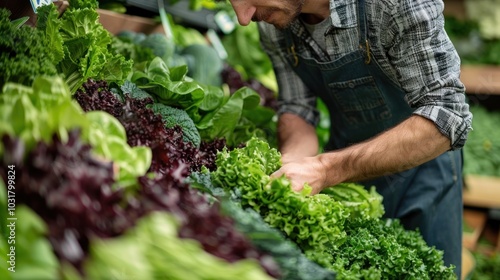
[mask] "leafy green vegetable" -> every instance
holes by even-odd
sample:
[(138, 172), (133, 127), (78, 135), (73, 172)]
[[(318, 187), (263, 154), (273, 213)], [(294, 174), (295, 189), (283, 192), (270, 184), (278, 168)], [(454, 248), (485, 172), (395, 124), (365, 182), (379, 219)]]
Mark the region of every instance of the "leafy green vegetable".
[(188, 75), (201, 84), (220, 86), (221, 84), (221, 72), (223, 68), (223, 62), (214, 48), (206, 44), (191, 44), (182, 49), (181, 54), (186, 59), (188, 68)]
[(172, 57), (175, 51), (175, 43), (171, 40), (167, 38), (164, 34), (158, 33), (153, 33), (148, 35), (141, 41), (140, 41), (139, 45), (145, 48), (151, 49), (154, 55), (160, 57), (168, 64), (169, 59)]
[(118, 39), (132, 43), (136, 45), (138, 45), (146, 38), (146, 34), (140, 32), (136, 32), (128, 30), (124, 30), (124, 31), (119, 32), (116, 36)]
[(476, 262), (476, 266), (471, 275), (471, 280), (481, 280), (500, 279), (500, 252), (495, 252), (490, 255), (486, 255), (485, 253), (475, 252), (473, 255)]
[(193, 121), (186, 112), (186, 111), (169, 106), (159, 103), (155, 103), (150, 107), (154, 112), (161, 115), (166, 127), (171, 128), (178, 125), (182, 128), (184, 141), (193, 143), (194, 146), (199, 147), (201, 141), (199, 133)]
[(456, 279), (452, 266), (448, 267), (444, 266), (442, 258), (443, 253), (427, 245), (418, 231), (406, 231), (397, 220), (361, 219), (355, 219), (346, 224), (347, 239), (333, 254), (335, 261), (333, 268), (338, 274), (338, 279), (438, 279)]
[(139, 64), (148, 61), (152, 60), (155, 56), (151, 49), (142, 46), (136, 43), (130, 41), (131, 39), (126, 38), (118, 36), (113, 36), (112, 39), (111, 47), (113, 51), (122, 55), (128, 60), (132, 60), (134, 64)]
[(228, 146), (233, 146), (249, 139), (254, 136), (252, 127), (248, 130), (242, 130), (243, 137), (239, 137), (240, 134), (234, 133), (238, 126), (242, 124), (242, 115), (244, 110), (250, 110), (255, 108), (259, 105), (260, 97), (256, 92), (248, 88), (244, 87), (230, 96), (228, 100), (215, 110), (205, 114), (199, 122), (195, 122), (197, 127), (200, 132), (202, 139), (210, 139), (225, 138)]
[(21, 26), (9, 21), (10, 12), (6, 9), (0, 8), (0, 74), (0, 89), (8, 82), (19, 83), (30, 87), (36, 76), (42, 75), (57, 75), (57, 70), (55, 65), (62, 59), (62, 53), (58, 53), (57, 44), (52, 44), (52, 38), (47, 37), (39, 30), (25, 25)]
[(92, 243), (90, 260), (85, 264), (85, 271), (89, 279), (133, 279), (137, 278), (144, 279), (206, 280), (217, 279), (223, 280), (246, 279), (250, 280), (259, 279), (271, 279), (262, 269), (256, 260), (246, 259), (229, 264), (225, 261), (205, 252), (197, 241), (190, 239), (179, 239), (178, 234), (178, 222), (169, 214), (165, 212), (154, 212), (140, 220), (136, 226), (124, 235), (110, 240), (95, 239)]
[(150, 148), (145, 146), (138, 146), (132, 147), (127, 144), (127, 139), (125, 130), (121, 123), (115, 118), (109, 114), (103, 111), (92, 111), (86, 113), (85, 116), (89, 121), (90, 127), (88, 140), (96, 153), (106, 159), (111, 160), (119, 166), (116, 180), (119, 182), (121, 187), (127, 187), (136, 185), (136, 178), (145, 174), (148, 170), (151, 164), (152, 158), (152, 152)]
[(335, 200), (340, 202), (344, 205), (346, 209), (351, 211), (349, 216), (351, 219), (361, 217), (359, 218), (372, 219), (378, 219), (382, 217), (384, 213), (384, 208), (382, 203), (383, 197), (377, 193), (373, 185), (368, 193), (362, 185), (351, 183), (343, 183), (324, 189), (322, 193), (326, 194)]
[(172, 31), (173, 38), (175, 45), (181, 49), (190, 45), (197, 44), (208, 44), (207, 40), (201, 32), (196, 29), (185, 26), (181, 24), (176, 24), (170, 15), (168, 17)]
[(138, 99), (145, 99), (149, 98), (153, 99), (152, 96), (145, 91), (141, 89), (136, 85), (128, 80), (127, 79), (121, 87), (120, 86), (121, 94), (124, 95), (130, 95), (131, 98)]
[(463, 149), (464, 155), (464, 174), (471, 174), (493, 176), (500, 176), (500, 132), (498, 129), (498, 124), (500, 121), (500, 112), (490, 111), (479, 105), (472, 105), (469, 110), (475, 115), (472, 123), (474, 130), (470, 132), (468, 139)]
[(155, 57), (151, 62), (145, 65), (144, 69), (135, 70), (131, 78), (131, 82), (135, 83), (140, 88), (153, 95), (156, 102), (175, 107), (185, 110), (195, 122), (200, 119), (198, 108), (204, 97), (204, 91), (196, 81), (188, 81), (185, 76), (187, 73), (187, 66), (181, 66), (170, 69), (160, 57)]
[(279, 265), (282, 274), (280, 279), (297, 280), (320, 280), (335, 279), (335, 273), (325, 269), (305, 257), (305, 256), (296, 244), (286, 239), (282, 233), (276, 229), (269, 226), (255, 210), (249, 208), (243, 209), (234, 202), (229, 200), (222, 201), (222, 211), (234, 219), (237, 228), (250, 238), (253, 244), (262, 251), (272, 256)]
[[(247, 87), (243, 87), (229, 96), (224, 94), (220, 87), (200, 84), (196, 81), (187, 77), (187, 66), (181, 66), (169, 68), (160, 57), (156, 57), (149, 63), (134, 72), (130, 81), (151, 95), (155, 102), (184, 110), (194, 122), (202, 140), (209, 142), (219, 138), (225, 138), (228, 146), (235, 146), (255, 136), (264, 135), (255, 124), (244, 117), (244, 115), (252, 114), (252, 110), (259, 108), (260, 98), (259, 94)], [(251, 118), (263, 123), (262, 118)], [(265, 114), (268, 121), (273, 115)]]
[[(53, 47), (55, 52), (59, 54), (62, 45), (62, 49), (64, 53), (64, 57), (57, 65), (58, 72), (64, 75), (72, 93), (74, 93), (89, 77), (98, 80), (105, 80), (110, 83), (122, 84), (132, 70), (132, 61), (128, 61), (120, 54), (113, 53), (110, 46), (112, 42), (111, 35), (100, 23), (98, 19), (97, 6), (97, 1), (73, 0), (66, 11), (59, 17), (55, 5), (46, 5), (42, 6), (37, 10), (38, 18), (37, 23), (38, 29), (45, 33), (47, 37), (52, 39), (57, 38), (57, 41), (53, 40), (48, 44)], [(53, 34), (58, 33), (62, 36), (62, 42), (60, 42), (59, 37)]]
[[(60, 77), (55, 76), (52, 78), (39, 76), (33, 83), (33, 87), (27, 87), (19, 84), (9, 83), (4, 86), (0, 98), (0, 135), (7, 134), (20, 137), (24, 141), (27, 151), (31, 149), (37, 141), (51, 142), (53, 132), (57, 132), (65, 142), (68, 136), (67, 131), (73, 128), (82, 128), (87, 138), (88, 121), (83, 117), (83, 112), (76, 102), (72, 101), (68, 87)], [(1, 146), (0, 144), (0, 154), (2, 154)]]
[[(48, 229), (45, 223), (35, 212), (25, 205), (18, 205), (15, 211), (17, 220), (15, 222), (15, 239), (9, 239), (4, 235), (0, 235), (0, 246), (2, 253), (0, 258), (2, 261), (1, 269), (8, 274), (2, 275), (2, 279), (57, 279), (59, 271), (60, 265), (46, 236)], [(15, 247), (15, 260), (13, 266), (9, 263), (10, 257), (6, 254), (11, 254), (11, 246)], [(0, 189), (6, 189), (2, 184), (4, 181), (0, 179)], [(9, 272), (8, 267), (12, 267), (15, 272)], [(5, 225), (7, 230), (11, 229)], [(16, 243), (8, 242), (14, 240)], [(4, 248), (7, 252), (2, 252)], [(6, 230), (6, 234), (10, 234)]]
[[(145, 174), (151, 163), (151, 150), (146, 147), (132, 147), (128, 145), (124, 128), (115, 118), (104, 112), (93, 112), (85, 114), (76, 101), (72, 100), (70, 92), (65, 82), (59, 77), (45, 77), (41, 76), (35, 79), (32, 87), (28, 87), (18, 84), (9, 83), (4, 86), (0, 99), (0, 135), (6, 134), (18, 137), (25, 143), (26, 151), (30, 151), (38, 141), (51, 142), (53, 133), (57, 133), (64, 143), (68, 138), (68, 134), (71, 129), (78, 128), (82, 131), (82, 138), (93, 145), (98, 154), (106, 160), (114, 161), (119, 168), (117, 174), (117, 180), (125, 186), (134, 185), (135, 178)], [(0, 145), (0, 155), (3, 154), (3, 145)]]
[(330, 119), (330, 114), (325, 104), (322, 100), (318, 98), (317, 101), (316, 109), (318, 110), (320, 117), (320, 121), (318, 125), (315, 130), (318, 138), (319, 146), (319, 150), (318, 152), (320, 153), (325, 151), (325, 147), (328, 142), (330, 138), (330, 130), (331, 126)]

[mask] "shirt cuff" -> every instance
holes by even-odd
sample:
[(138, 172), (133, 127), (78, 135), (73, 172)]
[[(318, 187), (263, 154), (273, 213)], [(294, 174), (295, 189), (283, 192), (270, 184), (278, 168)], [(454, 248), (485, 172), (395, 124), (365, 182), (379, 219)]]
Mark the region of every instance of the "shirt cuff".
[(297, 115), (303, 119), (308, 123), (314, 126), (315, 127), (319, 124), (320, 118), (319, 112), (314, 108), (307, 106), (295, 104), (287, 104), (285, 105), (280, 105), (277, 114), (279, 116), (285, 113), (289, 113)]

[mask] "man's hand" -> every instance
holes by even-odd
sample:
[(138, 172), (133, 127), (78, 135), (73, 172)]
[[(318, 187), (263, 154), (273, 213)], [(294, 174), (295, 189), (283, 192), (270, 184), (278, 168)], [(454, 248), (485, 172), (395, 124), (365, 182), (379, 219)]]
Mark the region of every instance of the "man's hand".
[(326, 174), (328, 171), (323, 164), (319, 161), (317, 157), (307, 157), (299, 160), (292, 161), (284, 164), (281, 168), (272, 174), (271, 173), (271, 178), (277, 178), (283, 175), (290, 180), (293, 190), (297, 192), (301, 191), (303, 188), (305, 183), (308, 183), (312, 188), (311, 195), (317, 194), (326, 187), (325, 184), (327, 175)]

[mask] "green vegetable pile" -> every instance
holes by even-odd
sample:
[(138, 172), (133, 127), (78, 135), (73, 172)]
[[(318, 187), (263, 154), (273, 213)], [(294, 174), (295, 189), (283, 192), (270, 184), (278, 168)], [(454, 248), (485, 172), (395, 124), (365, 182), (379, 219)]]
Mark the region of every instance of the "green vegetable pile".
[(4, 9), (0, 9), (0, 29), (2, 33), (0, 37), (0, 74), (0, 89), (7, 81), (15, 81), (22, 84), (31, 85), (36, 76), (41, 75), (56, 75), (57, 71), (53, 61), (59, 59), (54, 51), (47, 47), (49, 41), (44, 35), (42, 31), (26, 26), (19, 26), (9, 20), (10, 11)]
[(474, 269), (471, 275), (471, 280), (481, 280), (500, 279), (500, 252), (493, 252), (490, 256), (483, 253), (475, 253), (473, 254), (476, 264)]
[(490, 111), (480, 105), (472, 105), (470, 109), (474, 116), (473, 123), (473, 129), (470, 133), (467, 141), (463, 149), (464, 155), (464, 174), (473, 174), (500, 177), (500, 132), (498, 129), (498, 123), (500, 123), (500, 113), (496, 112)]
[(309, 196), (311, 188), (306, 185), (303, 191), (298, 193), (292, 191), (288, 180), (283, 177), (271, 180), (269, 175), (281, 165), (280, 154), (265, 142), (257, 139), (251, 139), (245, 147), (230, 151), (226, 150), (219, 153), (217, 160), (217, 170), (211, 173), (212, 182), (217, 187), (224, 189), (229, 197), (240, 204), (242, 208), (249, 208), (258, 212), (266, 223), (279, 230), (290, 240), (297, 244), (307, 257), (324, 267), (336, 272), (339, 279), (454, 279), (453, 267), (445, 267), (442, 260), (442, 252), (428, 246), (417, 231), (406, 231), (397, 220), (381, 220), (383, 212), (382, 199), (373, 189), (369, 192), (356, 184), (342, 184), (317, 195)]
[(114, 53), (110, 48), (112, 41), (111, 34), (99, 23), (97, 10), (97, 2), (80, 0), (81, 1), (70, 1), (70, 6), (60, 17), (54, 5), (48, 5), (40, 7), (37, 11), (37, 29), (45, 33), (46, 38), (49, 38), (49, 43), (46, 47), (54, 52), (57, 63), (55, 63), (59, 73), (63, 74), (73, 94), (89, 77), (98, 80), (105, 80), (109, 83), (114, 83), (121, 84), (126, 79), (132, 68), (132, 61), (125, 59), (122, 55)]

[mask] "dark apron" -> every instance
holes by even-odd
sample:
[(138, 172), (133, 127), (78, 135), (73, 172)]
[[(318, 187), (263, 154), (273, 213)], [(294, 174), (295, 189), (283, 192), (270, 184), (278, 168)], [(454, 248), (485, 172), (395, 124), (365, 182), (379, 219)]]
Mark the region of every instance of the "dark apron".
[[(398, 124), (409, 117), (413, 111), (404, 98), (405, 92), (381, 70), (374, 58), (369, 56), (366, 45), (367, 33), (364, 5), (364, 0), (360, 0), (358, 5), (359, 49), (331, 62), (325, 52), (312, 52), (314, 57), (304, 57), (300, 51), (309, 47), (305, 42), (316, 44), (306, 32), (297, 32), (297, 24), (284, 31), (286, 37), (280, 43), (280, 47), (285, 49), (289, 55), (285, 58), (308, 87), (320, 97), (329, 109), (331, 125), (330, 132), (331, 138), (324, 150), (339, 149), (372, 137)], [(462, 151), (448, 151), (435, 159), (407, 171), (382, 177), (362, 183), (365, 187), (376, 186), (377, 190), (384, 198), (383, 202), (387, 218), (398, 218), (407, 229), (419, 229), (428, 244), (444, 251), (444, 260), (446, 265), (456, 265), (456, 274), (460, 277), (462, 238)]]

